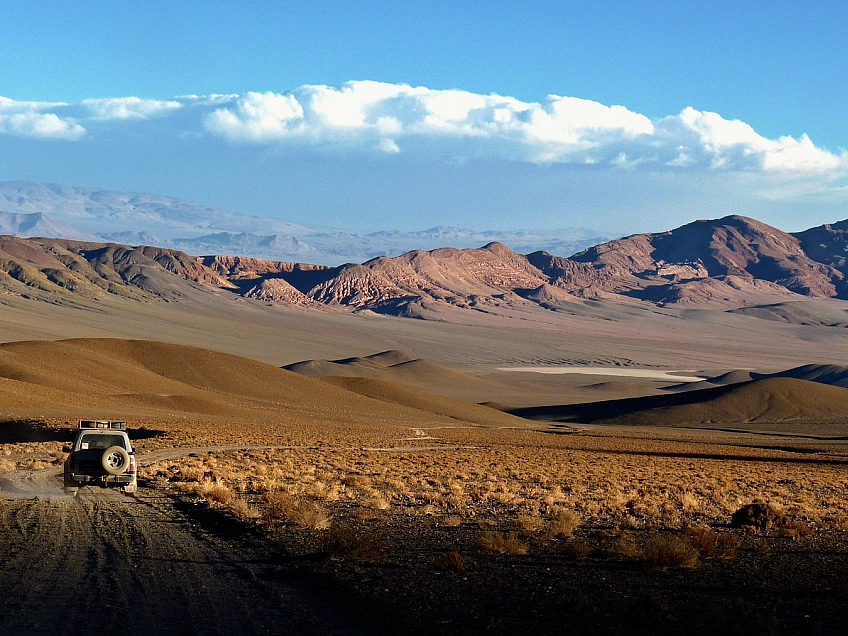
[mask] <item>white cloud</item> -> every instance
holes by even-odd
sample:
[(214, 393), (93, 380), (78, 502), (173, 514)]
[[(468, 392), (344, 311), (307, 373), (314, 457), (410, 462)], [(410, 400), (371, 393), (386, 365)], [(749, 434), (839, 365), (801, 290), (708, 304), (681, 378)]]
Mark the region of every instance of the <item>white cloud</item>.
[(451, 162), (476, 158), (537, 163), (599, 165), (628, 169), (655, 168), (678, 171), (702, 170), (773, 174), (815, 174), (831, 172), (848, 175), (848, 152), (832, 152), (816, 146), (807, 136), (766, 139), (747, 123), (688, 107), (678, 114), (653, 120), (628, 108), (570, 96), (551, 95), (536, 103), (507, 96), (370, 81), (351, 81), (340, 86), (304, 85), (286, 93), (250, 92), (240, 95), (185, 95), (168, 100), (152, 100), (135, 97), (87, 99), (78, 104), (19, 102), (0, 97), (0, 134), (52, 138), (78, 139), (85, 134), (85, 121), (105, 122), (97, 127), (98, 136), (111, 126), (122, 126), (183, 112), (170, 123), (178, 137), (210, 133), (236, 143), (277, 144), (306, 144), (321, 149), (344, 152), (367, 152), (435, 156)]
[(146, 99), (135, 97), (123, 97), (121, 98), (95, 98), (83, 100), (80, 104), (85, 107), (94, 115), (95, 119), (106, 120), (146, 119), (170, 111), (181, 108), (181, 102), (171, 100), (167, 101)]
[(240, 141), (266, 142), (280, 139), (297, 133), (296, 129), (303, 117), (303, 110), (296, 98), (291, 95), (284, 95), (268, 92), (264, 93), (250, 92), (236, 99), (235, 108), (223, 108), (215, 110), (206, 118), (206, 125), (209, 130), (223, 135), (233, 140)]
[(27, 137), (74, 140), (82, 137), (86, 133), (85, 128), (69, 118), (63, 118), (54, 113), (48, 111), (67, 107), (66, 103), (56, 103), (17, 101), (0, 96), (0, 135), (5, 134), (21, 137)]
[(769, 139), (758, 134), (748, 123), (688, 107), (677, 115), (654, 120), (619, 105), (608, 106), (595, 101), (551, 94), (542, 102), (526, 102), (510, 97), (369, 81), (353, 81), (338, 88), (310, 84), (286, 93), (250, 93), (229, 99), (205, 118), (206, 129), (233, 141), (263, 143), (298, 141), (337, 147), (341, 144), (398, 153), (400, 144), (406, 153), (422, 148), (443, 148), (445, 155), (456, 156), (458, 152), (474, 156), (543, 163), (602, 164), (631, 167), (642, 165), (752, 171), (821, 171), (848, 168), (848, 155), (843, 151), (838, 154), (816, 147), (808, 137)]
[(367, 81), (348, 82), (340, 88), (313, 85), (301, 87), (289, 93), (248, 93), (210, 114), (204, 121), (208, 130), (232, 140), (264, 143), (291, 140), (306, 140), (314, 144), (347, 142), (381, 148), (396, 147), (396, 138), (432, 140), (445, 144), (453, 140), (472, 140), (476, 145), (475, 153), (529, 161), (561, 161), (576, 151), (602, 147), (617, 138), (628, 140), (653, 132), (653, 125), (648, 118), (619, 106), (608, 107), (594, 101), (551, 95), (544, 104), (522, 102), (510, 97), (477, 94), (456, 90), (433, 90), (423, 87)]
[(716, 113), (698, 111), (688, 106), (675, 118), (666, 118), (667, 130), (674, 130), (677, 123), (695, 135), (697, 141), (689, 147), (679, 145), (679, 158), (699, 153), (711, 160), (712, 167), (725, 168), (761, 169), (767, 171), (824, 171), (848, 166), (848, 156), (844, 153), (837, 155), (816, 147), (805, 134), (799, 140), (787, 135), (774, 140), (761, 136), (748, 124), (738, 120), (726, 120)]

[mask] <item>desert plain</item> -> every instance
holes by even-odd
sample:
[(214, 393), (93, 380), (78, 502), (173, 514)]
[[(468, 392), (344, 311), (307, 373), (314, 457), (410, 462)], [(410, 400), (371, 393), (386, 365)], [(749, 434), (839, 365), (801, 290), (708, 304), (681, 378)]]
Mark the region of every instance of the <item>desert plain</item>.
[[(5, 633), (40, 634), (57, 628), (72, 634), (130, 628), (137, 633), (499, 633), (842, 633), (848, 607), (848, 304), (836, 298), (783, 294), (739, 311), (738, 303), (665, 305), (618, 298), (563, 298), (540, 304), (509, 297), (419, 306), (414, 314), (315, 306), (241, 293), (245, 289), (175, 278), (166, 291), (149, 286), (92, 291), (8, 241), (3, 252), (39, 270), (4, 266), (0, 337), (0, 626)], [(84, 488), (76, 498), (62, 494), (62, 450), (81, 418), (126, 419), (140, 465), (139, 492), (131, 498), (112, 490)]]

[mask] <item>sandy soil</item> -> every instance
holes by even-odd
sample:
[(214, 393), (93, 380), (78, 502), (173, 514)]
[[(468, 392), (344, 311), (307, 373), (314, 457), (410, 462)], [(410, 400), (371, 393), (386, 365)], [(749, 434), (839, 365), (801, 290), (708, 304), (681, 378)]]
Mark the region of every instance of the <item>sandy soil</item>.
[[(8, 472), (2, 482), (0, 549), (0, 631), (17, 634), (44, 634), (61, 624), (63, 634), (87, 634), (96, 629), (156, 634), (267, 633), (314, 634), (484, 634), (557, 633), (712, 634), (722, 631), (750, 634), (841, 634), (848, 610), (848, 545), (842, 533), (825, 532), (801, 541), (776, 532), (747, 533), (718, 526), (717, 534), (734, 539), (732, 553), (705, 556), (696, 568), (656, 568), (622, 549), (623, 541), (638, 545), (675, 532), (638, 528), (622, 531), (606, 525), (586, 525), (571, 539), (551, 540), (519, 528), (515, 518), (482, 511), (459, 524), (446, 524), (441, 516), (410, 518), (399, 508), (359, 515), (338, 507), (333, 531), (318, 532), (291, 528), (263, 529), (239, 521), (224, 509), (156, 485), (147, 476), (136, 498), (97, 489), (84, 489), (76, 500), (60, 494), (58, 469)], [(242, 445), (164, 447), (141, 456), (144, 467), (185, 457), (238, 458)], [(485, 438), (472, 429), (436, 432), (436, 446), (427, 440), (405, 447), (386, 439), (394, 454), (447, 447), (445, 441), (489, 443), (501, 457), (506, 450), (500, 437)], [(495, 554), (481, 548), (480, 537), (491, 530), (513, 533), (527, 546), (528, 554)], [(443, 566), (446, 553), (462, 555), (460, 569)], [(619, 444), (610, 436), (607, 442), (575, 439), (576, 445)], [(354, 537), (354, 551), (338, 547), (342, 537)], [(644, 439), (635, 446), (647, 452), (657, 443)], [(250, 447), (254, 451), (278, 448), (267, 445)]]
[[(282, 362), (370, 354), (394, 348), (450, 368), (435, 384), (455, 394), (529, 405), (567, 403), (548, 396), (603, 397), (662, 392), (663, 381), (581, 375), (552, 376), (494, 371), (499, 366), (571, 364), (730, 370), (734, 365), (784, 368), (812, 360), (834, 360), (848, 353), (848, 341), (839, 330), (779, 325), (771, 335), (759, 318), (711, 315), (697, 343), (682, 319), (659, 316), (653, 327), (682, 323), (659, 335), (586, 321), (556, 329), (511, 330), (498, 321), (477, 325), (437, 324), (367, 316), (306, 315), (250, 304), (247, 314), (219, 312), (212, 318), (178, 302), (171, 307), (137, 305), (132, 317), (117, 307), (58, 308), (7, 322), (7, 332), (102, 336), (122, 331), (245, 353), (254, 359), (166, 344), (102, 339), (8, 344), (0, 347), (0, 487), (0, 590), (0, 632), (38, 634), (62, 624), (67, 634), (90, 633), (92, 621), (113, 631), (131, 624), (138, 633), (547, 633), (658, 633), (841, 633), (848, 611), (844, 424), (830, 422), (798, 434), (793, 423), (687, 431), (657, 427), (588, 427), (575, 435), (572, 427), (523, 422), (475, 404), (460, 404), (421, 392), (435, 372), (431, 364), (405, 366), (402, 390), (387, 380), (332, 380), (304, 377), (277, 368)], [(145, 472), (138, 498), (87, 489), (75, 501), (61, 496), (56, 468), (62, 444), (77, 417), (121, 417), (131, 423)], [(695, 523), (737, 541), (733, 557), (705, 555), (695, 567), (654, 567), (643, 556), (657, 536), (678, 536)], [(264, 495), (278, 488), (328, 507), (332, 529), (314, 530), (263, 522)], [(732, 509), (761, 495), (797, 510), (796, 525), (752, 532), (727, 527)], [(572, 537), (551, 539), (521, 523), (527, 513), (549, 526), (564, 509), (578, 511), (583, 521)], [(246, 520), (197, 492), (217, 479), (258, 515)], [(481, 547), (481, 534), (514, 534), (526, 547), (526, 554), (497, 554)], [(367, 550), (342, 550), (346, 533)], [(459, 553), (464, 567), (452, 569), (441, 559)], [(791, 344), (779, 351), (770, 345), (779, 336)], [(639, 549), (631, 554), (619, 546), (630, 541)]]
[(93, 632), (131, 632), (143, 634), (278, 633), (327, 634), (367, 632), (356, 616), (347, 616), (328, 590), (309, 580), (294, 580), (276, 566), (272, 548), (222, 518), (203, 520), (162, 492), (141, 487), (136, 497), (126, 497), (115, 491), (88, 488), (75, 499), (61, 495), (57, 470), (15, 474), (15, 481), (4, 480), (3, 489), (8, 498), (3, 503), (0, 560), (0, 586), (5, 592), (0, 608), (0, 631), (7, 634), (42, 634), (52, 632), (60, 625), (63, 634), (89, 634)]
[(700, 376), (684, 375), (694, 370), (663, 370), (603, 367), (555, 366), (556, 367), (540, 366), (536, 367), (498, 367), (498, 371), (518, 373), (537, 373), (553, 375), (592, 375), (609, 376), (623, 378), (638, 378), (691, 383), (703, 381), (706, 377)]

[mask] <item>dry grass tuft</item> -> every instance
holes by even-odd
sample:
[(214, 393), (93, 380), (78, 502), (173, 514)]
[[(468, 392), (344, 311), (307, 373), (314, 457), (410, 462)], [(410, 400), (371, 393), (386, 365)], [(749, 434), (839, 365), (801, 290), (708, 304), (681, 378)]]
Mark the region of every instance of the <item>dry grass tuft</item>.
[(670, 568), (689, 568), (698, 566), (698, 551), (682, 536), (657, 536), (648, 541), (643, 552), (643, 556), (646, 562), (652, 566), (665, 569)]
[(789, 519), (784, 519), (783, 523), (778, 527), (778, 535), (791, 538), (795, 540), (803, 540), (812, 538), (815, 534), (815, 528), (812, 526), (802, 522)]
[(505, 534), (497, 532), (488, 531), (481, 534), (479, 540), (480, 547), (487, 551), (500, 554), (519, 555), (523, 555), (527, 554), (529, 550), (528, 545), (524, 542), (514, 533)]
[(384, 511), (389, 509), (391, 505), (387, 498), (383, 496), (377, 496), (373, 497), (365, 502), (365, 506), (372, 509), (377, 510)]
[(273, 526), (287, 522), (296, 506), (294, 499), (289, 495), (280, 491), (276, 491), (272, 490), (265, 493), (263, 499), (265, 505), (263, 515), (263, 519), (268, 525)]
[(459, 527), (462, 523), (462, 518), (458, 515), (446, 515), (442, 520), (442, 525), (446, 527)]
[(465, 571), (467, 566), (468, 560), (465, 556), (455, 551), (451, 551), (436, 557), (434, 561), (436, 568), (442, 571), (460, 573)]
[(545, 524), (543, 519), (537, 515), (525, 514), (520, 514), (517, 518), (517, 523), (520, 529), (526, 532), (537, 532), (544, 528)]
[(332, 517), (320, 503), (298, 501), (286, 493), (273, 490), (264, 494), (263, 499), (265, 505), (263, 515), (264, 522), (272, 527), (283, 523), (292, 525), (300, 529), (319, 530), (326, 530), (330, 528)]
[(612, 549), (613, 554), (629, 558), (634, 558), (638, 557), (643, 553), (632, 534), (626, 532), (621, 534), (613, 544)]
[(288, 522), (299, 528), (319, 531), (328, 530), (332, 524), (332, 518), (325, 508), (316, 502), (299, 502), (291, 512), (288, 518)]
[(212, 481), (207, 479), (201, 486), (199, 494), (205, 499), (226, 505), (232, 502), (235, 496), (231, 488), (219, 480)]
[(575, 511), (562, 511), (546, 526), (544, 534), (547, 539), (563, 538), (568, 538), (572, 537), (579, 526), (581, 522), (580, 516)]
[(716, 545), (716, 556), (727, 559), (734, 558), (737, 554), (737, 550), (741, 543), (739, 537), (734, 534), (724, 533), (718, 535)]
[(236, 516), (241, 519), (248, 521), (252, 521), (259, 518), (259, 512), (245, 500), (240, 498), (235, 498), (228, 506), (229, 510)]
[(690, 527), (686, 532), (686, 536), (690, 544), (697, 552), (700, 557), (705, 558), (713, 556), (716, 551), (718, 540), (718, 534), (710, 528), (699, 526), (697, 527)]
[(196, 466), (186, 466), (181, 468), (178, 475), (180, 481), (189, 482), (202, 482), (206, 477), (206, 472), (202, 467)]

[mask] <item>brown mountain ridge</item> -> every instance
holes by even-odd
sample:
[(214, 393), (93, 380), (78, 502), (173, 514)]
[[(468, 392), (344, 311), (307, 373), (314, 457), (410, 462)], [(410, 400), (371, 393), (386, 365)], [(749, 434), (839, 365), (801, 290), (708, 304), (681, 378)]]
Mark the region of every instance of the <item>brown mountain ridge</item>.
[(228, 256), (193, 257), (183, 252), (148, 246), (129, 246), (49, 238), (0, 237), (0, 289), (8, 293), (54, 301), (80, 294), (95, 297), (110, 293), (139, 300), (176, 299), (204, 292), (225, 293), (274, 304), (315, 308), (331, 308), (418, 317), (441, 307), (488, 312), (527, 306), (555, 309), (589, 300), (605, 299), (684, 307), (710, 306), (729, 309), (775, 304), (805, 297), (847, 299), (848, 221), (791, 234), (746, 217), (730, 216), (717, 220), (697, 221), (663, 233), (639, 234), (601, 244), (567, 258), (540, 251), (523, 256), (496, 242), (477, 249), (442, 248), (430, 251), (413, 251), (393, 258), (379, 257), (363, 263), (333, 267)]

